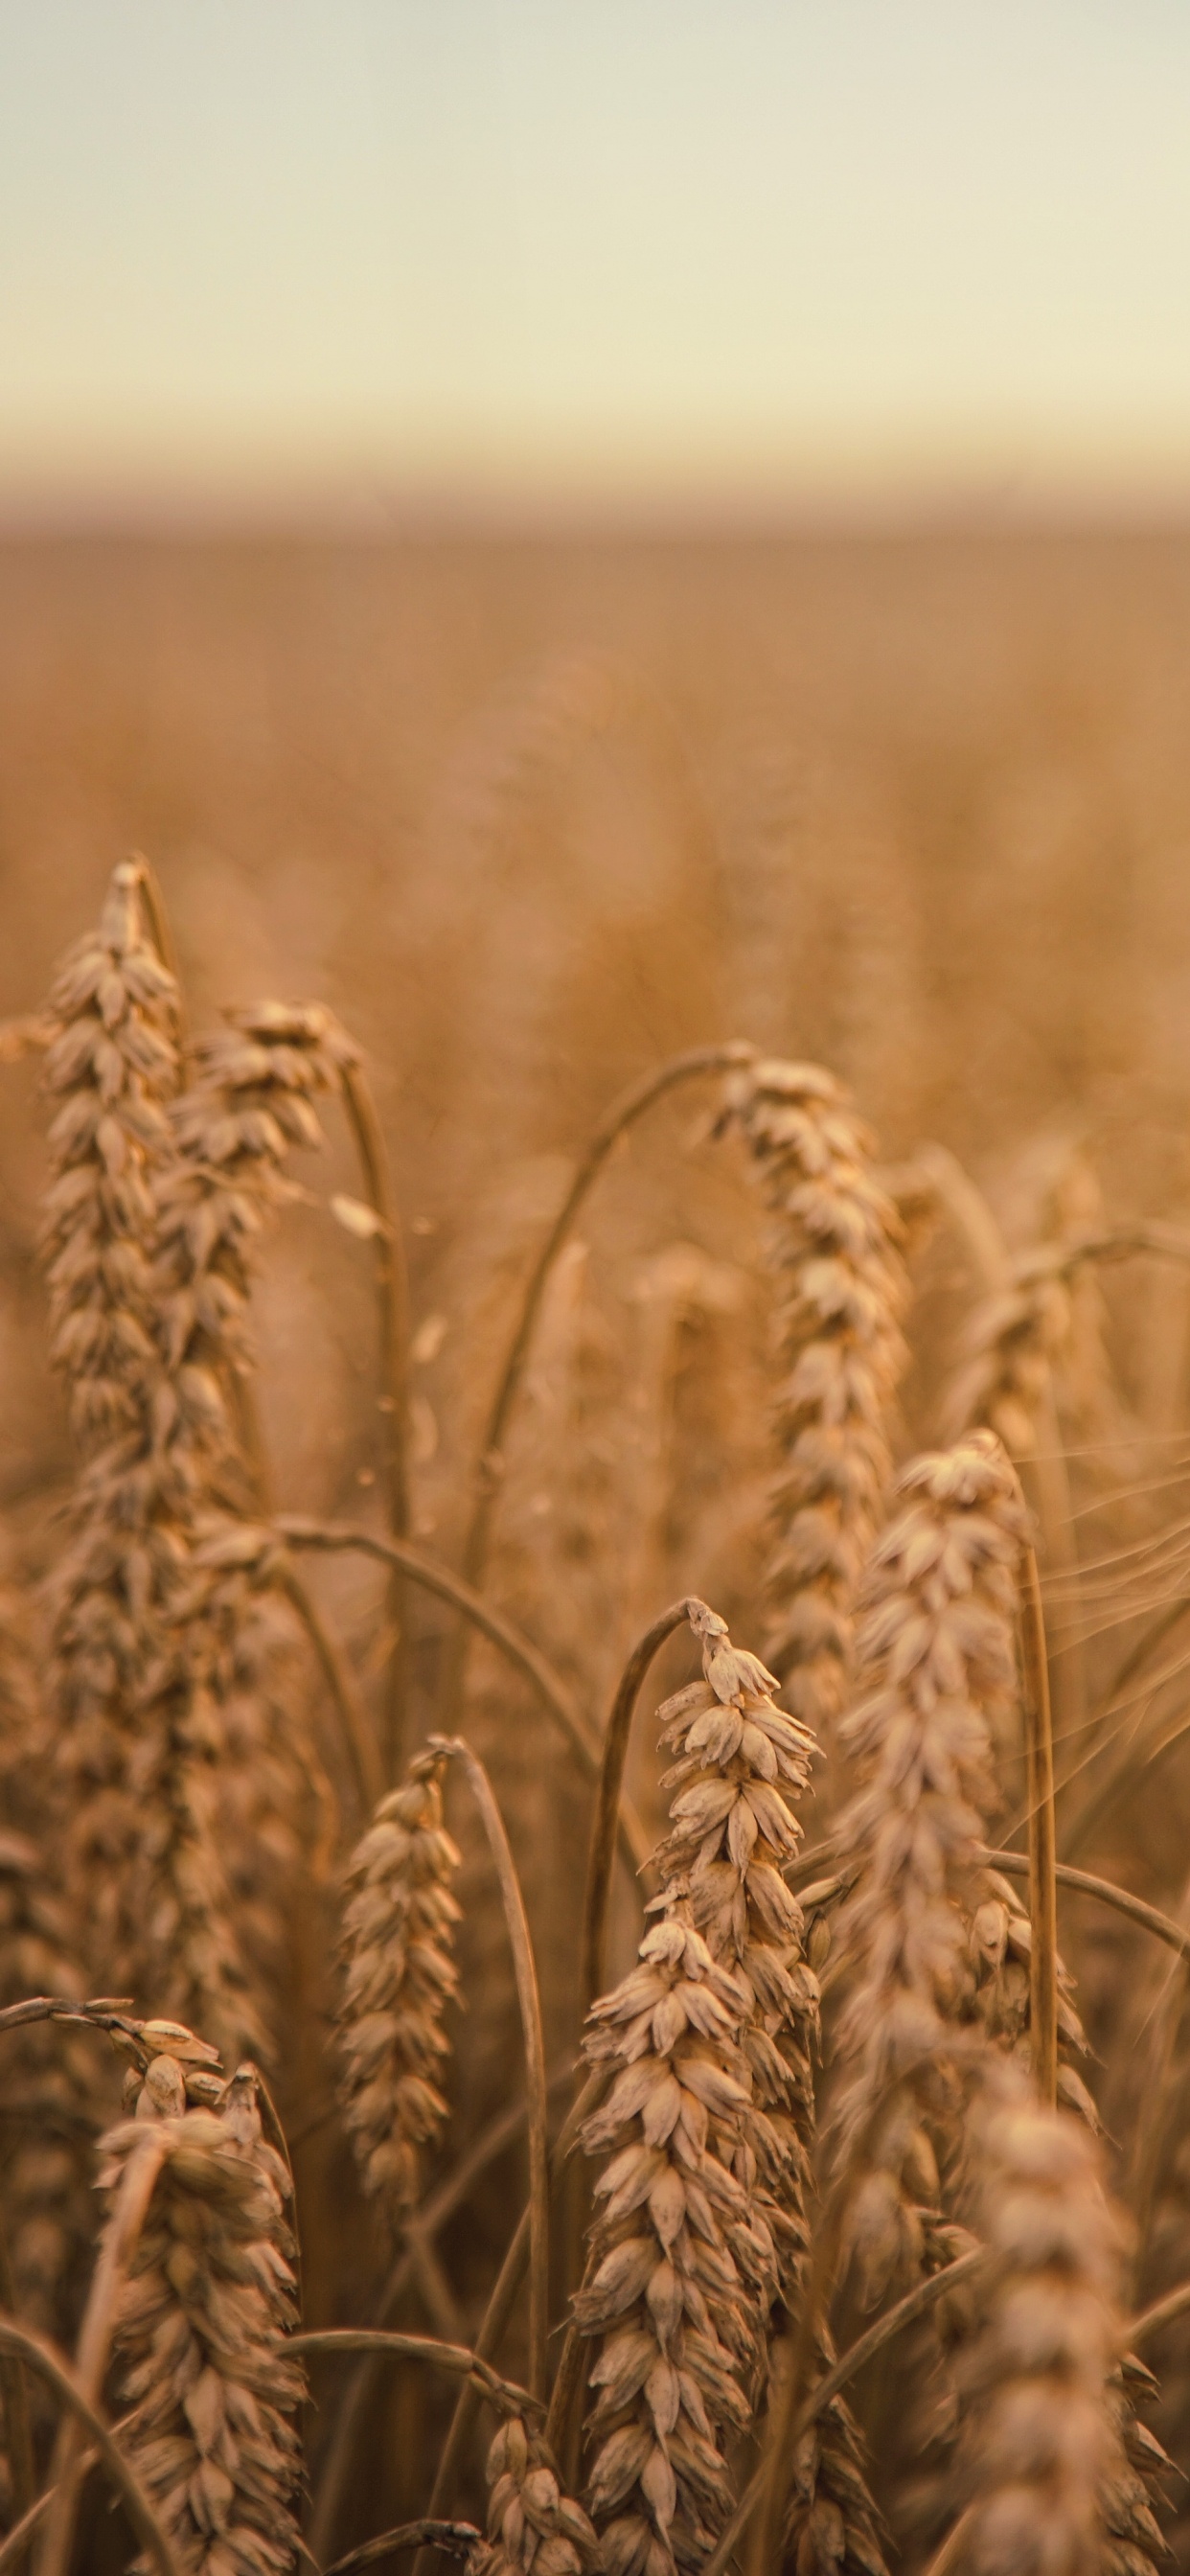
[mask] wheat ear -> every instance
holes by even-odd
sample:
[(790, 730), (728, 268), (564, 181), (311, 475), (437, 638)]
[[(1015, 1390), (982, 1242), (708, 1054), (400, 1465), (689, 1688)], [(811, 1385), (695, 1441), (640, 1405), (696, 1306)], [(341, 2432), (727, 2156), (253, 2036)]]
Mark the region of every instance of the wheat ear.
[(838, 1716), (852, 1656), (853, 1607), (862, 1567), (879, 1519), (890, 1467), (887, 1418), (904, 1360), (900, 1321), (907, 1291), (900, 1251), (901, 1221), (871, 1175), (872, 1140), (834, 1078), (817, 1066), (775, 1060), (756, 1063), (729, 1079), (720, 1129), (738, 1129), (751, 1157), (770, 1217), (769, 1256), (776, 1283), (774, 1429), (778, 1466), (773, 1496), (773, 1541), (766, 1574), (770, 1621), (764, 1650), (798, 1717), (821, 1731)]
[(423, 2152), (439, 2135), (448, 2108), (436, 2080), (448, 2045), (443, 2029), (444, 2010), (457, 1991), (452, 1932), (460, 1911), (450, 1887), (460, 1857), (442, 1822), (442, 1755), (417, 1756), (403, 1785), (385, 1798), (348, 1864), (343, 1929), (343, 2002), (339, 2025), (344, 2113), (366, 2193), (379, 2204), (393, 2230), (419, 2196)]
[[(723, 2443), (745, 2425), (780, 2265), (773, 2231), (797, 2233), (792, 2211), (804, 2212), (804, 2145), (785, 2117), (794, 2080), (809, 2083), (808, 2062), (783, 2057), (773, 2039), (817, 2006), (817, 1985), (799, 1959), (800, 1910), (780, 1876), (800, 1837), (782, 1789), (806, 1786), (810, 1740), (805, 1727), (774, 1707), (772, 1678), (754, 1656), (733, 1648), (724, 1623), (700, 1601), (686, 1608), (703, 1648), (704, 1678), (663, 1705), (662, 1738), (682, 1756), (666, 1782), (674, 1791), (671, 1832), (654, 1856), (663, 1884), (635, 1971), (592, 2009), (587, 2056), (617, 2074), (608, 2100), (583, 2129), (587, 2152), (613, 2151), (596, 2189), (601, 2208), (575, 2313), (579, 2329), (604, 2338), (591, 2378), (601, 2394), (590, 2423), (593, 2512), (613, 2576), (699, 2564), (730, 2510)], [(623, 1694), (624, 1725), (647, 1652), (673, 1618), (666, 1613), (630, 1665)]]
[(101, 2186), (115, 2195), (130, 2159), (143, 2149), (146, 2121), (164, 2126), (160, 2171), (129, 2271), (114, 2336), (122, 2395), (137, 2413), (126, 2439), (129, 2457), (161, 2517), (183, 2576), (280, 2576), (295, 2566), (299, 2538), (293, 2503), (300, 2464), (293, 2418), (305, 2389), (301, 2369), (284, 2347), (296, 2318), (288, 2166), (263, 2134), (255, 2072), (246, 2065), (224, 2084), (202, 2067), (166, 2051), (131, 2081), (134, 2114), (107, 2135)]
[(1137, 2564), (1133, 2551), (1114, 2549), (1103, 2521), (1103, 2496), (1127, 2474), (1115, 2418), (1112, 2383), (1122, 2339), (1116, 2300), (1121, 2248), (1119, 2227), (1108, 2203), (1093, 2142), (1083, 2124), (1037, 2105), (1018, 2067), (997, 2058), (986, 2068), (972, 2123), (977, 2188), (975, 2218), (993, 2266), (980, 2302), (983, 2319), (962, 2367), (968, 2423), (961, 2468), (967, 2496), (959, 2564), (978, 2576), (1097, 2576), (1104, 2567)]
[(158, 1193), (174, 1162), (170, 1112), (179, 1081), (176, 990), (147, 935), (139, 870), (128, 862), (116, 868), (100, 925), (69, 957), (50, 997), (46, 1086), (60, 1103), (50, 1129), (52, 1180), (45, 1204), (43, 1249), (49, 1285), (53, 1358), (65, 1377), (83, 1466), (71, 1504), (67, 1546), (53, 1579), (53, 1652), (49, 1690), (58, 1728), (58, 1757), (70, 1804), (68, 1856), (78, 1914), (112, 1983), (127, 1990), (153, 1982), (171, 2006), (239, 2041), (259, 2032), (233, 1925), (215, 1823), (222, 1737), (175, 1624), (193, 1540), (197, 1461), (205, 1452), (208, 1405), (203, 1373), (173, 1366), (163, 1339), (158, 1278)]
[(511, 2416), (502, 2423), (490, 2447), (486, 2465), (488, 2492), (486, 2544), (472, 2561), (476, 2576), (577, 2576), (598, 2564), (598, 2542), (584, 2508), (563, 2493), (552, 2454), (543, 2438), (520, 2416)]
[[(1015, 1607), (1022, 1562), (1026, 1570), (1027, 1680), (1032, 1701), (1041, 1701), (1044, 1649), (1030, 1569), (1029, 1526), (1015, 1473), (993, 1432), (984, 1431), (911, 1463), (897, 1483), (902, 1504), (873, 1553), (861, 1638), (861, 1696), (845, 1730), (858, 1762), (862, 1787), (839, 1824), (842, 1867), (856, 1882), (840, 1918), (840, 1950), (855, 1979), (840, 2024), (839, 2131), (845, 2154), (862, 2142), (863, 2171), (852, 2202), (851, 2236), (870, 2297), (877, 2298), (896, 2276), (940, 2268), (954, 2249), (955, 2230), (943, 2221), (943, 2181), (953, 2188), (955, 2146), (955, 2101), (940, 2071), (961, 2024), (980, 2026), (998, 2053), (1025, 2052), (1092, 2132), (1099, 2126), (1093, 2102), (1071, 2059), (1086, 2048), (1069, 1978), (1052, 1942), (1052, 1875), (1035, 1847), (1030, 1876), (1047, 1918), (1035, 1928), (1008, 1878), (982, 1860), (985, 1830), (999, 1803), (992, 1753), (998, 1722), (1016, 1691)], [(1103, 2510), (1155, 2545), (1159, 2537), (1141, 2485), (1130, 2468)], [(1121, 2388), (1113, 2400), (1127, 2451), (1139, 2444), (1129, 2399)], [(1045, 2033), (1034, 2028), (1034, 2001), (1044, 2007)], [(1160, 2470), (1149, 2446), (1143, 2465)]]
[[(683, 1890), (714, 1958), (733, 1973), (749, 2001), (739, 2040), (751, 2074), (751, 2102), (732, 2143), (734, 2171), (775, 2249), (777, 2288), (789, 2318), (800, 2321), (806, 2296), (805, 2258), (812, 2232), (812, 2157), (816, 2125), (813, 2063), (819, 2040), (819, 1983), (803, 1951), (803, 1911), (781, 1875), (796, 1853), (802, 1829), (791, 1803), (806, 1791), (814, 1742), (807, 1729), (775, 1705), (775, 1679), (753, 1655), (733, 1647), (724, 1622), (702, 1602), (691, 1601), (687, 1615), (702, 1648), (703, 1677), (660, 1709), (661, 1742), (680, 1757), (663, 1784), (676, 1790), (671, 1833), (656, 1856), (668, 1888)], [(799, 2446), (784, 2539), (787, 2554), (799, 2567), (881, 2571), (880, 2520), (864, 2479), (860, 2436), (843, 2398), (833, 2398)], [(818, 2378), (830, 2371), (836, 2357), (824, 2321), (815, 2319), (813, 2362)], [(755, 2323), (755, 2380), (764, 2368), (768, 2317), (761, 2276)]]
[[(714, 2149), (710, 2129), (738, 2131), (750, 2101), (748, 2069), (738, 2041), (748, 2005), (739, 1983), (715, 1963), (683, 1900), (669, 1897), (641, 1944), (637, 1969), (593, 2009), (587, 2057), (615, 2073), (610, 2096), (583, 2128), (586, 2152), (609, 2157), (596, 2186), (599, 2209), (575, 2314), (581, 2333), (601, 2339), (591, 2378), (600, 2395), (587, 2428), (593, 2454), (589, 2498), (609, 2576), (662, 2576), (676, 2565), (696, 2567), (731, 2506), (724, 2440), (745, 2430), (750, 2415), (744, 2388), (753, 2364), (756, 2245), (764, 2237), (741, 2185)], [(770, 2293), (776, 2262), (768, 2246), (764, 2292)], [(736, 2234), (744, 2239), (745, 2261), (737, 2259)]]
[[(937, 2144), (950, 2127), (926, 2051), (974, 2013), (971, 1949), (995, 1974), (1006, 1962), (1010, 1922), (1022, 1920), (1019, 1901), (990, 1888), (975, 1862), (986, 1816), (994, 1812), (993, 1729), (1014, 1698), (1016, 1568), (1027, 1525), (1014, 1472), (993, 1434), (980, 1433), (948, 1452), (914, 1460), (898, 1480), (895, 1512), (872, 1554), (860, 1624), (858, 1700), (843, 1729), (861, 1783), (839, 1826), (840, 1865), (855, 1883), (839, 1920), (840, 1953), (853, 1978), (837, 2041), (844, 2068), (837, 2112), (844, 2150), (863, 2132), (869, 2169), (852, 2205), (852, 2235), (869, 2296), (878, 2298), (897, 2275), (937, 2268), (951, 2250), (940, 2224)], [(887, 2095), (886, 2109), (872, 2126), (873, 2110)], [(897, 2081), (902, 2061), (915, 2071)]]

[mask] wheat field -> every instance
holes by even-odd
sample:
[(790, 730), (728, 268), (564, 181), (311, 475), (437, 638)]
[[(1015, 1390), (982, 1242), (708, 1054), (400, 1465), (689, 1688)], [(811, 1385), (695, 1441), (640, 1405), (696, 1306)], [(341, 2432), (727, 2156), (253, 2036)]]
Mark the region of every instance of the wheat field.
[(1190, 1575), (1190, 762), (1190, 544), (1177, 532), (938, 530), (741, 538), (27, 541), (0, 549), (2, 1491), (0, 1952), (0, 2569), (264, 2576), (454, 2562), (480, 2576), (1138, 2576), (1190, 2560), (1189, 1756), (1184, 1687)]

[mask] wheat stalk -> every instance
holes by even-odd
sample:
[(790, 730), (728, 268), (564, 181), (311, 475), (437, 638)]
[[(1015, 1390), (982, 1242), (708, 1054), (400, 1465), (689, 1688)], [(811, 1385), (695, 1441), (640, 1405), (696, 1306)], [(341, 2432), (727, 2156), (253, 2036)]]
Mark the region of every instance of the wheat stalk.
[[(6, 2272), (0, 2304), (18, 2310), (44, 2331), (64, 2335), (72, 2325), (91, 2232), (90, 2182), (94, 2084), (88, 2053), (75, 2034), (29, 2025), (22, 2032), (8, 2063), (5, 2096), (8, 2118), (0, 2138), (0, 2192), (4, 2208), (0, 2253)], [(84, 1979), (72, 1952), (72, 1925), (48, 1859), (60, 1822), (47, 1796), (45, 1732), (23, 1607), (14, 1591), (0, 1591), (0, 2011), (31, 1993), (68, 1998), (80, 1993)], [(25, 2396), (18, 2371), (12, 2400), (19, 2414)]]
[[(474, 1477), (474, 1496), (462, 1562), (463, 1578), (476, 1590), (482, 1585), (491, 1519), (500, 1488), (509, 1428), (550, 1276), (574, 1228), (586, 1197), (618, 1144), (657, 1101), (689, 1080), (703, 1078), (751, 1060), (753, 1049), (738, 1041), (692, 1049), (667, 1061), (627, 1087), (611, 1105), (591, 1137), (577, 1165), (570, 1186), (534, 1263), (485, 1421)], [(462, 1686), (463, 1666), (461, 1654), (447, 1680), (447, 1706), (452, 1705)]]

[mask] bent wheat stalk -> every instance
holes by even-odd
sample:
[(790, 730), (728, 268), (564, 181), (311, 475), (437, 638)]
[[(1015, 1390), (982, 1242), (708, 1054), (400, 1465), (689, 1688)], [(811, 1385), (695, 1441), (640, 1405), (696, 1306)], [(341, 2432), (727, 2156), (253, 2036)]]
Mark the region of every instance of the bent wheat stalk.
[[(1190, 1932), (1160, 1910), (1108, 1880), (1064, 1863), (1055, 1863), (1054, 1874), (1057, 1885), (1093, 1897), (1146, 1930), (1186, 1960), (1190, 1960)], [(977, 1848), (976, 1855), (981, 1864), (1004, 1876), (1029, 1877), (1032, 1864), (1026, 1855), (984, 1845)]]
[[(526, 2207), (515, 2230), (489, 2301), (476, 2343), (476, 2353), (488, 2359), (499, 2349), (529, 2258), (531, 2211)], [(474, 2391), (464, 2386), (437, 2467), (429, 2508), (431, 2516), (442, 2513), (463, 2457), (475, 2415)], [(563, 2170), (580, 2139), (584, 2123), (605, 2094), (607, 2078), (600, 2069), (587, 2080), (564, 2123), (549, 2161), (554, 2177)]]
[[(489, 2123), (453, 2171), (422, 2204), (414, 2220), (406, 2223), (406, 2246), (391, 2270), (377, 2305), (376, 2323), (383, 2327), (394, 2314), (404, 2290), (414, 2275), (415, 2257), (412, 2239), (418, 2235), (428, 2245), (467, 2197), (472, 2186), (501, 2152), (517, 2137), (527, 2118), (527, 2106), (522, 2100)], [(365, 2357), (351, 2380), (339, 2407), (317, 2485), (309, 2540), (316, 2558), (321, 2559), (331, 2540), (362, 2413), (375, 2383), (374, 2363)], [(554, 2068), (548, 2081), (551, 2095), (571, 2079), (569, 2061)], [(486, 2357), (490, 2351), (481, 2328), (480, 2347)]]
[(58, 2401), (81, 2424), (128, 2512), (134, 2530), (161, 2576), (184, 2576), (146, 2491), (110, 2428), (77, 2383), (66, 2358), (45, 2337), (0, 2318), (0, 2351), (16, 2358), (41, 2377)]
[(481, 2395), (503, 2412), (518, 2413), (535, 2405), (531, 2393), (516, 2383), (504, 2380), (480, 2354), (467, 2347), (452, 2345), (440, 2339), (375, 2328), (338, 2328), (296, 2332), (288, 2339), (287, 2350), (298, 2357), (347, 2357), (364, 2353), (395, 2360), (406, 2359), (421, 2361), (453, 2377), (463, 2377), (473, 2382)]
[[(463, 1579), (478, 1592), (484, 1580), (491, 1523), (502, 1481), (509, 1428), (549, 1280), (591, 1188), (619, 1142), (657, 1101), (686, 1082), (750, 1063), (755, 1050), (743, 1041), (689, 1049), (649, 1072), (619, 1094), (595, 1130), (577, 1166), (565, 1198), (534, 1263), (485, 1423), (473, 1478), (473, 1504), (462, 1556)], [(465, 1676), (467, 1633), (459, 1630), (446, 1672), (442, 1704), (448, 1715), (460, 1705)]]
[(486, 1770), (470, 1746), (461, 1739), (430, 1738), (430, 1750), (441, 1758), (458, 1761), (480, 1813), (499, 1881), (514, 1968), (525, 2053), (530, 2179), (529, 2387), (534, 2396), (543, 2400), (546, 2391), (549, 2264), (549, 2200), (546, 2066), (538, 1980), (522, 1893), (505, 1826)]
[(484, 2540), (482, 2533), (473, 2524), (422, 2517), (377, 2536), (337, 2559), (326, 2571), (326, 2576), (362, 2576), (362, 2571), (404, 2551), (429, 2546), (468, 2563)]
[[(75, 2366), (79, 2387), (94, 2405), (101, 2399), (119, 2301), (168, 2145), (163, 2135), (146, 2128), (129, 2156), (113, 2199), (101, 2242), (96, 2269), (79, 2337)], [(78, 2424), (67, 2420), (60, 2429), (50, 2476), (56, 2492), (38, 2562), (39, 2576), (65, 2576), (70, 2556), (79, 2488), (77, 2455), (81, 2444)]]
[[(568, 1690), (541, 1653), (522, 1632), (452, 1573), (415, 1549), (352, 1524), (326, 1523), (286, 1514), (272, 1525), (277, 1535), (291, 1547), (333, 1551), (355, 1549), (393, 1563), (430, 1591), (457, 1608), (531, 1683), (590, 1777), (598, 1777), (601, 1758), (600, 1742)], [(634, 1872), (648, 1864), (650, 1841), (635, 1810), (621, 1799), (618, 1832), (626, 1860)]]
[[(940, 2300), (971, 2280), (987, 2260), (984, 2247), (977, 2245), (938, 2272), (918, 2284), (852, 2343), (807, 2395), (791, 2422), (788, 2438), (789, 2449), (796, 2454), (813, 2424), (856, 2375), (902, 2332), (929, 2312)], [(723, 2576), (756, 2511), (766, 2485), (770, 2464), (767, 2453), (757, 2467), (701, 2576)]]
[(636, 1702), (650, 1664), (665, 1642), (689, 1617), (693, 1604), (685, 1597), (661, 1613), (634, 1646), (619, 1683), (606, 1728), (588, 1854), (580, 1967), (580, 2002), (585, 2017), (601, 1989), (607, 1913), (624, 1768)]

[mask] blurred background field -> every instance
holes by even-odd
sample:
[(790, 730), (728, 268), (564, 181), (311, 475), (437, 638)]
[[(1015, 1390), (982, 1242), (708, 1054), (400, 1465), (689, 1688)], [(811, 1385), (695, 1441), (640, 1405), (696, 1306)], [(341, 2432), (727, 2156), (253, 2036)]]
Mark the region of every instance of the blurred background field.
[[(195, 1019), (264, 992), (330, 1001), (368, 1050), (411, 1235), (415, 1311), (447, 1321), (428, 1375), (422, 1445), (449, 1448), (491, 1286), (552, 1203), (566, 1155), (619, 1084), (673, 1049), (729, 1035), (830, 1063), (852, 1087), (892, 1159), (931, 1136), (972, 1165), (1013, 1230), (1023, 1148), (1075, 1136), (1089, 1145), (1118, 1215), (1182, 1199), (1190, 1054), (1190, 774), (1183, 737), (1190, 678), (1190, 541), (1179, 534), (940, 529), (931, 532), (629, 542), (428, 536), (420, 541), (23, 541), (0, 554), (0, 857), (5, 915), (0, 1010), (36, 1008), (60, 946), (91, 916), (115, 857), (143, 848), (162, 880)], [(319, 1508), (354, 1470), (364, 1288), (349, 1246), (300, 1210), (274, 1260), (286, 1283), (266, 1341), (271, 1423), (287, 1492)], [(2, 1122), (6, 1333), (20, 1341), (3, 1476), (12, 1495), (35, 1470), (45, 1406), (40, 1320), (25, 1293), (39, 1152), (26, 1072), (12, 1069)], [(668, 1147), (694, 1113), (671, 1111), (630, 1153), (652, 1175), (638, 1249), (688, 1229)], [(322, 1322), (329, 1366), (292, 1402), (315, 1278), (327, 1263), (337, 1288)], [(625, 1226), (632, 1192), (610, 1184), (606, 1224)]]

